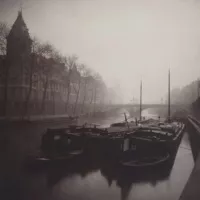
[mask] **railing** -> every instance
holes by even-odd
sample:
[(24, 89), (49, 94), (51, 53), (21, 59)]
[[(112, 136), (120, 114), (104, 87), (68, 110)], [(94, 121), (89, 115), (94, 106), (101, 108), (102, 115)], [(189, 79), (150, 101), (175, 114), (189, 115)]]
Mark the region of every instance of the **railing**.
[(196, 160), (200, 151), (200, 122), (194, 117), (190, 115), (188, 117), (188, 125), (187, 127), (189, 135), (191, 146), (191, 148), (194, 160)]
[[(196, 132), (200, 137), (200, 123), (197, 119), (190, 115), (188, 117), (189, 124), (190, 123), (196, 131)], [(200, 144), (199, 145), (200, 147)]]
[(191, 120), (200, 126), (200, 123), (197, 119), (190, 115), (188, 115), (188, 119)]
[(194, 117), (190, 115), (188, 117), (188, 129), (190, 140), (193, 156), (195, 161), (195, 165), (188, 181), (179, 199), (180, 200), (185, 200), (200, 199), (200, 192), (199, 188), (200, 182), (200, 153), (199, 155), (200, 149), (200, 122)]

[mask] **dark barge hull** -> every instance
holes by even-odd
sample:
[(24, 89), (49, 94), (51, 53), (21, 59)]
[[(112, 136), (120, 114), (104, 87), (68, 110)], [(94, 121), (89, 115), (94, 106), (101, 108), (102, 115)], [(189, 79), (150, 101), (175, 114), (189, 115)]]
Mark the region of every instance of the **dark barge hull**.
[(89, 156), (98, 156), (110, 159), (115, 159), (120, 158), (122, 151), (123, 147), (124, 137), (115, 138), (105, 137), (93, 137), (89, 136), (86, 140), (84, 151), (84, 155), (85, 154)]
[(132, 145), (136, 145), (137, 150), (140, 152), (145, 151), (145, 149), (148, 149), (155, 153), (159, 150), (160, 151), (166, 152), (167, 151), (172, 157), (175, 156), (182, 138), (184, 132), (185, 126), (184, 124), (183, 124), (176, 136), (172, 140), (164, 141), (154, 141), (146, 139), (140, 138), (137, 137), (137, 138), (132, 137), (131, 139), (131, 143)]
[(139, 156), (139, 157), (136, 155), (132, 156), (133, 158), (129, 160), (124, 160), (120, 161), (120, 165), (125, 169), (130, 170), (128, 169), (132, 170), (132, 169), (136, 170), (140, 169), (138, 170), (144, 169), (142, 170), (151, 169), (160, 169), (161, 167), (166, 165), (166, 164), (170, 159), (170, 155), (167, 153), (165, 153), (165, 154), (161, 152), (162, 153), (156, 153), (161, 155), (153, 155)]
[(59, 156), (60, 155), (53, 157), (47, 157), (42, 155), (34, 156), (30, 156), (26, 158), (25, 163), (25, 167), (27, 167), (27, 169), (34, 170), (39, 170), (46, 169), (49, 167), (61, 166), (62, 164), (63, 166), (67, 165), (72, 162), (75, 162), (80, 159), (83, 153), (83, 152), (81, 149), (80, 151), (72, 152), (67, 155)]

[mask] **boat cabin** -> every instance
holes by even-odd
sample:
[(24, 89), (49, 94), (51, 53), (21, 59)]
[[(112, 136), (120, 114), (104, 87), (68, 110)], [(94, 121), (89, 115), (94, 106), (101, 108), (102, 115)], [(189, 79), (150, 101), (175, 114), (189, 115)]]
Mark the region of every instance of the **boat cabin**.
[(42, 136), (42, 140), (41, 149), (43, 154), (47, 157), (58, 156), (62, 155), (66, 155), (73, 151), (81, 150), (83, 148), (83, 144), (82, 137), (74, 134), (68, 134), (70, 133), (69, 129), (65, 128), (60, 128), (62, 129), (47, 129), (46, 133)]

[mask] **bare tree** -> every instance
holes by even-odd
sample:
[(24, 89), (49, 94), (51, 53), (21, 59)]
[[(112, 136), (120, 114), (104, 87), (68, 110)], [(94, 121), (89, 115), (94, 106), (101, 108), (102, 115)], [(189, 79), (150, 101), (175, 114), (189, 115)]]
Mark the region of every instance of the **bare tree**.
[(42, 82), (43, 88), (42, 100), (41, 105), (40, 112), (43, 116), (45, 109), (45, 104), (49, 82), (53, 72), (53, 68), (52, 63), (54, 60), (52, 58), (55, 51), (54, 47), (50, 44), (48, 43), (44, 43), (46, 44), (41, 44), (38, 49), (38, 51), (39, 55), (43, 58), (45, 58), (43, 63), (41, 64), (40, 73), (40, 78)]
[(63, 65), (65, 60), (64, 57), (55, 49), (51, 49), (53, 50), (51, 56), (51, 57), (55, 62), (59, 63), (63, 63)]
[(29, 117), (30, 115), (29, 109), (30, 105), (30, 101), (32, 94), (33, 89), (33, 85), (37, 82), (38, 82), (38, 79), (35, 77), (38, 77), (39, 71), (39, 67), (37, 62), (39, 47), (40, 49), (40, 44), (37, 38), (34, 37), (32, 41), (32, 52), (30, 62), (31, 60), (30, 65), (29, 65), (25, 67), (25, 74), (27, 78), (28, 84), (28, 90), (27, 95), (25, 99), (24, 108), (24, 112), (22, 117), (24, 118), (25, 116)]
[(99, 86), (99, 95), (98, 93), (99, 99), (99, 106), (102, 110), (104, 108), (105, 104), (105, 99), (107, 91), (107, 88), (104, 82), (102, 81), (100, 81)]
[(101, 78), (100, 74), (96, 73), (93, 75), (94, 79), (94, 90), (93, 105), (93, 113), (95, 116), (96, 108), (96, 103), (98, 94), (97, 93), (99, 89), (100, 84), (102, 80), (102, 76)]
[(38, 54), (43, 57), (47, 59), (50, 58), (54, 57), (53, 56), (53, 52), (56, 50), (54, 48), (50, 43), (46, 42), (47, 43), (43, 43), (38, 46)]
[(7, 24), (3, 22), (0, 22), (0, 55), (6, 55), (7, 43), (6, 38), (9, 32), (9, 28)]
[(77, 114), (76, 113), (77, 105), (79, 97), (80, 91), (81, 77), (81, 75), (78, 79), (78, 82), (76, 83), (76, 87), (74, 83), (73, 84), (73, 88), (76, 96), (73, 109), (73, 115)]
[(94, 96), (94, 88), (91, 89), (91, 93), (90, 104), (89, 102), (90, 106), (93, 102)]
[[(1, 68), (1, 78), (3, 82), (4, 86), (4, 92), (3, 96), (4, 100), (4, 107), (3, 109), (4, 115), (5, 117), (7, 113), (8, 89), (8, 82), (10, 74), (10, 66), (5, 58), (6, 57), (4, 57)], [(9, 32), (9, 28), (6, 23), (2, 22), (0, 22), (0, 55), (1, 55), (5, 56), (7, 52), (7, 37)]]
[(83, 70), (82, 74), (83, 80), (83, 98), (82, 102), (81, 109), (80, 113), (82, 114), (84, 111), (85, 102), (87, 97), (88, 91), (88, 84), (91, 78), (91, 70), (85, 66), (83, 64), (83, 69), (81, 70)]
[(76, 58), (78, 57), (74, 55), (69, 57), (64, 57), (64, 63), (66, 67), (67, 75), (65, 79), (66, 83), (67, 96), (66, 99), (65, 106), (65, 110), (66, 114), (68, 112), (68, 108), (70, 100), (71, 90), (71, 85), (72, 81), (71, 78), (72, 80), (73, 69), (75, 65), (78, 58)]
[[(83, 78), (84, 77), (86, 72), (86, 68), (85, 65), (81, 64), (82, 65), (78, 65), (78, 70), (79, 74), (77, 78), (78, 78), (78, 81), (75, 88), (73, 83), (73, 85), (76, 96), (74, 107), (73, 115), (74, 114), (75, 116), (76, 112), (77, 106), (79, 99), (81, 87), (81, 85)], [(86, 85), (84, 81), (85, 87)]]

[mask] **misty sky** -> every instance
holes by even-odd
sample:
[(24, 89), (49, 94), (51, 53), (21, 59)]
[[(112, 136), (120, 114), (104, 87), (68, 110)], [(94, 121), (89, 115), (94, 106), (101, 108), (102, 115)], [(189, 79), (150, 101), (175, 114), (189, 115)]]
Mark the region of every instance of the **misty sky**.
[[(143, 95), (144, 102), (160, 102), (160, 99), (165, 96), (167, 89), (167, 78), (168, 68), (171, 68), (171, 82), (172, 87), (181, 87), (198, 78), (200, 74), (200, 2), (196, 0), (29, 0), (23, 1), (23, 15), (26, 23), (32, 36), (36, 36), (43, 41), (49, 41), (59, 50), (65, 54), (75, 54), (79, 56), (79, 60), (100, 73), (103, 77), (108, 86), (115, 86), (119, 83), (125, 100), (129, 101), (132, 96), (139, 98), (139, 89), (140, 79), (143, 79), (143, 86), (144, 90)], [(20, 6), (20, 1), (14, 0), (0, 0), (0, 20), (6, 22), (11, 25), (15, 19)]]

